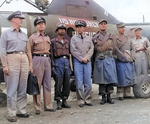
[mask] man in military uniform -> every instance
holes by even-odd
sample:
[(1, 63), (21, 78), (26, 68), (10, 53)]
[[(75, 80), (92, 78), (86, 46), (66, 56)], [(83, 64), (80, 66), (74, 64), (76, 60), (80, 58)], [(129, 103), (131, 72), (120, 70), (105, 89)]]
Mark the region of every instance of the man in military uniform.
[(135, 37), (132, 39), (131, 39), (133, 54), (134, 55), (136, 59), (135, 60), (135, 65), (136, 75), (137, 77), (143, 74), (144, 75), (148, 75), (148, 71), (149, 67), (148, 58), (146, 52), (147, 49), (150, 45), (149, 41), (146, 37), (142, 36), (141, 35), (142, 28), (138, 27), (136, 28), (135, 29), (135, 33), (136, 37)]
[(122, 23), (117, 24), (117, 27), (119, 34), (116, 35), (114, 39), (116, 45), (115, 46), (115, 50), (117, 57), (116, 65), (117, 69), (118, 82), (117, 91), (117, 96), (119, 100), (123, 100), (125, 98), (132, 98), (130, 92), (130, 86), (133, 86), (136, 82), (136, 78), (134, 65), (133, 63), (135, 59), (131, 54), (131, 40), (128, 36), (124, 34), (125, 30), (125, 24), (121, 22)]
[[(69, 64), (70, 51), (69, 53), (70, 44), (68, 40), (63, 38), (66, 31), (66, 25), (62, 23), (58, 23), (55, 32), (57, 32), (58, 36), (55, 38), (51, 40), (52, 46), (51, 44), (52, 53), (52, 57), (54, 61), (53, 66), (55, 70), (54, 72), (55, 88), (55, 95), (54, 100), (57, 101), (57, 108), (59, 111), (62, 107), (65, 108), (70, 108), (70, 104), (69, 106), (66, 101), (68, 99), (70, 92), (70, 88), (69, 83), (71, 71)], [(61, 98), (62, 99), (62, 103), (61, 104), (61, 100), (60, 102)]]
[(102, 99), (100, 104), (102, 104), (102, 105), (106, 103), (106, 96), (104, 95), (107, 95), (107, 102), (111, 104), (114, 104), (114, 102), (111, 98), (110, 94), (113, 93), (113, 85), (117, 83), (117, 77), (116, 66), (114, 57), (113, 52), (113, 36), (107, 32), (106, 31), (107, 26), (107, 22), (105, 19), (101, 19), (99, 23), (99, 26), (100, 30), (92, 39), (93, 42), (95, 46), (94, 49), (95, 50), (94, 55), (95, 62), (94, 67), (93, 79), (93, 83), (98, 84), (99, 84), (99, 95), (102, 95)]
[(86, 22), (83, 20), (78, 20), (75, 22), (76, 32), (77, 30), (77, 35), (75, 35), (72, 37), (70, 47), (71, 53), (74, 58), (74, 71), (76, 83), (77, 97), (78, 105), (79, 107), (83, 107), (85, 105), (92, 106), (91, 99), (92, 90), (91, 77), (91, 61), (90, 61), (93, 54), (94, 47), (92, 41), (90, 37), (83, 34), (84, 31), (86, 26)]
[[(51, 61), (49, 57), (50, 53), (50, 44), (51, 44), (49, 36), (47, 36), (45, 32), (44, 33), (46, 27), (46, 23), (45, 19), (41, 17), (37, 17), (34, 21), (34, 26), (36, 27), (37, 31), (37, 33), (36, 33), (31, 36), (30, 37), (27, 43), (27, 54), (29, 58), (29, 70), (37, 77), (39, 86), (39, 89), (41, 89), (41, 85), (43, 85), (44, 105), (44, 111), (48, 111), (52, 112), (55, 111), (52, 106), (51, 95)], [(34, 95), (33, 98), (34, 106), (36, 110), (36, 114), (40, 114), (41, 108), (41, 106), (40, 95)]]
[(22, 24), (24, 17), (20, 11), (17, 11), (13, 13), (7, 18), (11, 23), (11, 28), (3, 32), (1, 36), (1, 60), (3, 68), (3, 71), (5, 75), (5, 81), (7, 85), (7, 106), (8, 112), (9, 118), (8, 116), (8, 121), (12, 122), (16, 122), (17, 120), (16, 116), (19, 117), (23, 117), (28, 118), (30, 115), (26, 113), (26, 109), (27, 97), (26, 93), (27, 81), (29, 65), (28, 58), (25, 52), (26, 52), (27, 35), (19, 28), (23, 25)]

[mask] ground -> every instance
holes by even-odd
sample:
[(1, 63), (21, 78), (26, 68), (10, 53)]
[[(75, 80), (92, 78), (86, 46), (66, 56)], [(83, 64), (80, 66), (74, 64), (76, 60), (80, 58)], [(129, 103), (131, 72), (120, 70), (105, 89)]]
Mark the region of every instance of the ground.
[[(101, 105), (99, 104), (101, 99), (102, 98), (98, 96), (98, 87), (97, 85), (93, 85), (93, 90), (92, 95), (93, 97), (92, 102), (94, 106), (88, 107), (90, 106), (84, 106), (83, 108), (79, 108), (77, 105), (76, 98), (76, 94), (75, 92), (71, 92), (68, 102), (71, 106), (71, 108), (70, 109), (66, 109), (58, 110), (55, 112), (46, 112), (42, 110), (41, 114), (39, 115), (35, 115), (35, 112), (32, 101), (32, 96), (28, 96), (27, 111), (27, 112), (31, 114), (31, 116), (27, 119), (22, 118), (18, 118), (18, 121), (14, 123), (17, 124), (149, 124), (150, 122), (150, 98), (148, 99), (126, 99), (122, 101), (120, 101), (115, 99), (116, 95), (116, 87), (114, 93), (112, 96), (115, 102), (116, 103), (112, 105), (107, 103), (105, 105)], [(0, 107), (0, 124), (8, 124), (11, 123), (7, 121), (7, 109), (6, 107), (2, 107), (1, 109)], [(1, 84), (0, 87), (4, 91), (2, 92), (6, 92), (5, 88), (5, 84)], [(52, 86), (52, 96), (54, 93), (54, 89)], [(53, 100), (54, 107), (56, 107), (56, 104)], [(54, 83), (52, 80), (52, 85), (53, 87)], [(43, 102), (43, 98), (41, 98), (41, 102)]]

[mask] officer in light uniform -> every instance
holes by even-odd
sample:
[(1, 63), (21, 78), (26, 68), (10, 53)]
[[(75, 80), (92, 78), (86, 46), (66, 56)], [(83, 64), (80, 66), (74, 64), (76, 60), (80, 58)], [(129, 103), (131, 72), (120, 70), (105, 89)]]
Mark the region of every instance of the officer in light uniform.
[[(113, 40), (113, 35), (112, 35), (107, 32), (106, 31), (107, 26), (107, 22), (105, 19), (101, 19), (99, 23), (99, 27), (100, 29), (99, 33), (96, 34), (92, 39), (93, 42), (95, 46), (94, 49), (95, 50), (94, 55), (95, 62), (94, 66), (93, 79), (93, 83), (98, 84), (99, 84), (99, 95), (102, 95), (102, 100), (100, 104), (104, 104), (107, 102), (111, 104), (114, 104), (114, 102), (111, 98), (110, 94), (113, 93), (113, 85), (116, 84), (117, 84), (117, 77), (116, 66), (113, 51), (114, 50), (113, 45), (114, 45)], [(106, 94), (107, 96), (107, 101), (106, 98)]]
[(8, 116), (8, 121), (12, 122), (16, 122), (17, 120), (16, 116), (19, 117), (23, 117), (28, 118), (30, 115), (26, 113), (26, 109), (27, 97), (26, 93), (27, 81), (29, 65), (28, 58), (25, 52), (26, 52), (27, 35), (23, 32), (20, 28), (22, 25), (24, 17), (20, 11), (17, 11), (13, 13), (7, 18), (11, 23), (11, 28), (3, 32), (1, 36), (1, 60), (3, 67), (3, 71), (5, 75), (5, 81), (7, 85), (7, 106), (8, 112), (9, 118)]
[(93, 54), (94, 47), (92, 41), (90, 37), (83, 34), (84, 31), (86, 26), (86, 22), (83, 20), (79, 20), (75, 22), (76, 32), (77, 30), (77, 35), (76, 35), (71, 38), (71, 42), (70, 47), (71, 53), (74, 58), (74, 71), (76, 83), (77, 97), (78, 105), (79, 107), (83, 107), (85, 105), (92, 106), (91, 99), (92, 90), (91, 77), (91, 57)]
[[(44, 104), (44, 111), (51, 111), (51, 112), (55, 111), (53, 108), (51, 98), (51, 61), (49, 55), (50, 57), (50, 44), (51, 44), (49, 36), (47, 36), (45, 32), (44, 33), (46, 27), (46, 23), (45, 19), (41, 17), (37, 17), (34, 22), (34, 26), (36, 27), (37, 31), (37, 33), (36, 33), (31, 36), (30, 37), (27, 43), (27, 54), (29, 58), (29, 69), (38, 79), (39, 89), (41, 89), (41, 85), (43, 85)], [(41, 106), (40, 95), (34, 95), (33, 98), (34, 105), (36, 112), (36, 114), (40, 114), (41, 108)]]
[(115, 45), (115, 50), (117, 57), (116, 65), (117, 69), (118, 82), (117, 89), (117, 96), (119, 100), (123, 100), (125, 98), (132, 98), (130, 92), (130, 87), (136, 84), (136, 77), (134, 65), (135, 58), (131, 55), (131, 40), (128, 36), (124, 34), (125, 30), (125, 24), (121, 22), (122, 23), (117, 24), (117, 27), (119, 34), (116, 35), (114, 39)]
[[(52, 46), (51, 44), (52, 54), (53, 62), (54, 60), (53, 66), (55, 70), (53, 70), (55, 74), (54, 73), (55, 87), (55, 95), (54, 100), (57, 101), (57, 108), (59, 111), (62, 107), (65, 108), (70, 108), (66, 101), (68, 99), (70, 92), (70, 88), (69, 83), (71, 71), (69, 64), (70, 50), (69, 51), (70, 46), (70, 42), (66, 39), (64, 37), (66, 30), (66, 25), (62, 23), (58, 23), (56, 27), (56, 31), (58, 35), (57, 37), (51, 40)], [(60, 100), (62, 100), (62, 104), (61, 102)]]
[(135, 35), (137, 36), (132, 39), (131, 40), (133, 52), (133, 56), (134, 55), (136, 59), (135, 60), (135, 65), (136, 75), (137, 77), (143, 74), (144, 75), (148, 75), (149, 64), (148, 63), (148, 58), (146, 52), (147, 48), (150, 46), (149, 41), (146, 37), (142, 36), (141, 35), (142, 28), (139, 27), (135, 28)]

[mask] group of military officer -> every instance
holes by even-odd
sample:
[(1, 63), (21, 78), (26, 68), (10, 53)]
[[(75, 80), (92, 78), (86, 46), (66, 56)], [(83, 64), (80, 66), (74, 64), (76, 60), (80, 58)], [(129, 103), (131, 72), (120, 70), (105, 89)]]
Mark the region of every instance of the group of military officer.
[[(144, 74), (148, 74), (148, 63), (146, 57), (147, 57), (145, 51), (149, 46), (149, 42), (147, 38), (140, 35), (142, 28), (136, 28), (135, 33), (136, 37), (131, 40), (128, 36), (124, 34), (125, 30), (125, 24), (121, 23), (117, 24), (117, 27), (119, 34), (114, 37), (114, 36), (106, 32), (107, 26), (107, 20), (104, 19), (100, 20), (99, 25), (100, 30), (92, 39), (84, 33), (87, 23), (83, 20), (77, 20), (75, 23), (77, 34), (72, 37), (70, 42), (64, 38), (66, 31), (66, 25), (62, 23), (58, 23), (55, 32), (59, 35), (52, 40), (45, 34), (46, 23), (45, 19), (41, 17), (37, 17), (34, 22), (34, 25), (37, 30), (37, 32), (28, 38), (26, 34), (20, 29), (24, 16), (20, 11), (16, 11), (9, 16), (8, 19), (11, 23), (11, 28), (3, 32), (1, 36), (1, 59), (5, 76), (5, 80), (7, 85), (7, 97), (8, 121), (13, 122), (17, 121), (17, 117), (29, 118), (30, 114), (26, 113), (26, 107), (27, 97), (26, 92), (28, 72), (33, 73), (38, 79), (39, 89), (43, 84), (44, 111), (54, 112), (55, 110), (53, 107), (51, 99), (51, 70), (52, 70), (55, 83), (55, 93), (54, 100), (57, 101), (57, 109), (68, 108), (72, 107), (65, 101), (68, 99), (70, 91), (69, 83), (71, 71), (69, 59), (72, 54), (73, 59), (76, 84), (77, 98), (78, 106), (83, 107), (84, 105), (93, 106), (91, 101), (92, 95), (92, 91), (91, 74), (92, 70), (91, 63), (91, 58), (94, 62), (93, 83), (99, 84), (99, 95), (103, 95), (100, 104), (104, 104), (107, 102), (111, 104), (115, 104), (111, 97), (111, 93), (113, 93), (113, 86), (117, 85), (117, 98), (120, 100), (131, 97), (130, 92), (130, 86), (136, 85), (136, 75)], [(41, 106), (40, 95), (33, 96), (33, 101), (36, 112), (36, 114), (40, 114), (41, 110)], [(141, 55), (144, 62), (147, 64), (146, 68), (141, 61)], [(135, 54), (130, 54), (132, 49)]]

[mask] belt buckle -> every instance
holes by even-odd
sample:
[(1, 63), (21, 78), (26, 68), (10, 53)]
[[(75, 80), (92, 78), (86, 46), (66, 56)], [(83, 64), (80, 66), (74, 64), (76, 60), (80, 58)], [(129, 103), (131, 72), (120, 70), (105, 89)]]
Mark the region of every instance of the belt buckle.
[(23, 52), (18, 52), (21, 54), (23, 54)]
[(139, 52), (142, 53), (142, 51)]
[(47, 57), (46, 53), (45, 55), (44, 53), (44, 57)]

